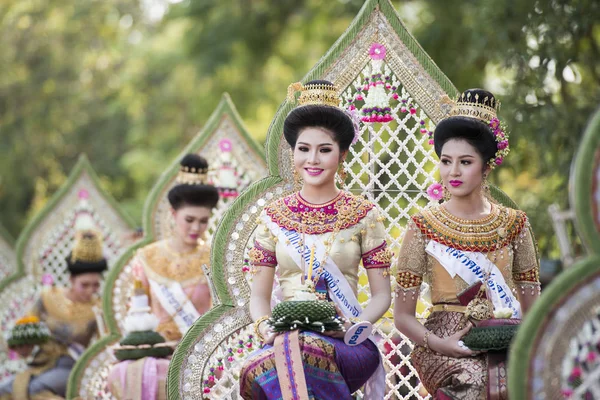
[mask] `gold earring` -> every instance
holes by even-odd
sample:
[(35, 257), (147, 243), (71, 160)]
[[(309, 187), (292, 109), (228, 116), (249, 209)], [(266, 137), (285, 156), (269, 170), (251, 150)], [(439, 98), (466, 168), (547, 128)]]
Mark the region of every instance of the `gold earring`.
[(294, 164), (293, 159), (291, 161), (291, 166), (293, 173), (294, 186), (301, 186), (301, 177)]
[(345, 182), (347, 178), (348, 173), (347, 172), (343, 165), (340, 165), (337, 172), (339, 178), (342, 186), (345, 186)]
[(482, 184), (482, 194), (485, 196), (489, 196), (490, 194), (490, 190), (489, 183), (487, 179), (487, 175), (484, 175), (483, 181)]
[(449, 201), (451, 197), (451, 193), (449, 191), (446, 187), (447, 186), (443, 185), (443, 181), (441, 181), (440, 184), (442, 185), (443, 189), (443, 198), (444, 202), (448, 202)]

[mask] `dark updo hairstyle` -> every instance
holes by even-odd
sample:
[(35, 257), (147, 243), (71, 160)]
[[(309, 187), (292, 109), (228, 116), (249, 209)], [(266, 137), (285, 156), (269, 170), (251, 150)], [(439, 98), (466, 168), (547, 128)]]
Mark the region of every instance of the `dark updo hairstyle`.
[[(211, 209), (215, 207), (219, 199), (219, 194), (218, 190), (215, 186), (204, 183), (197, 183), (193, 184), (187, 183), (183, 183), (175, 186), (168, 192), (168, 199), (173, 209), (177, 210), (185, 206), (196, 206), (205, 207)], [(187, 167), (188, 171), (201, 171), (206, 176), (208, 169), (208, 163), (206, 159), (196, 154), (191, 153), (184, 156), (180, 163), (182, 169)]]
[[(436, 127), (434, 133), (434, 146), (437, 157), (441, 156), (442, 149), (445, 143), (452, 139), (459, 139), (464, 140), (476, 149), (482, 158), (484, 166), (491, 160), (494, 159), (497, 151), (497, 143), (495, 139), (494, 134), (490, 126), (481, 120), (475, 118), (463, 116), (451, 116), (441, 121)], [(461, 99), (462, 104), (469, 102), (475, 104), (479, 103), (482, 104), (484, 99), (488, 98), (488, 103), (496, 101), (493, 94), (487, 91), (480, 89), (470, 89), (465, 91)], [(470, 97), (466, 97), (470, 93)]]
[[(354, 129), (354, 125), (351, 119), (341, 108), (327, 105), (301, 105), (292, 110), (285, 119), (283, 128), (284, 136), (289, 145), (294, 149), (299, 135), (303, 129), (311, 127), (316, 127), (325, 129), (332, 133), (334, 141), (338, 144), (342, 152), (348, 150), (354, 138), (355, 133)], [(331, 82), (323, 80), (314, 80), (307, 83), (305, 86), (312, 85), (325, 85), (335, 89), (334, 85)]]

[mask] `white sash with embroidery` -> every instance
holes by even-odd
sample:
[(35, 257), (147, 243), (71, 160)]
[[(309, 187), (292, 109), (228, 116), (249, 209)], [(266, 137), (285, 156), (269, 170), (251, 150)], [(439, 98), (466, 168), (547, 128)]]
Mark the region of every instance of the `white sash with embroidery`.
[[(313, 264), (313, 273), (321, 273), (328, 287), (329, 295), (344, 314), (346, 318), (359, 317), (363, 310), (349, 283), (333, 260), (329, 257), (325, 258), (326, 247), (315, 235), (306, 235), (303, 249), (300, 245), (302, 239), (298, 232), (288, 230), (273, 222), (268, 215), (262, 213), (261, 220), (265, 225), (278, 240), (286, 246), (288, 253), (301, 270), (303, 256), (305, 265), (309, 265), (311, 249), (314, 245), (315, 249)], [(376, 370), (365, 384), (364, 400), (378, 400), (383, 398), (385, 393), (385, 372), (380, 355), (380, 363)], [(376, 344), (374, 337), (368, 339)], [(319, 261), (325, 259), (324, 265)]]
[(329, 295), (344, 314), (346, 318), (356, 318), (362, 313), (362, 309), (358, 300), (348, 282), (338, 267), (330, 257), (326, 258), (325, 262), (322, 266), (320, 261), (325, 258), (326, 249), (323, 243), (313, 235), (306, 235), (304, 246), (300, 246), (302, 237), (298, 232), (288, 230), (273, 222), (268, 215), (262, 214), (262, 221), (272, 233), (277, 237), (278, 241), (286, 245), (288, 253), (297, 265), (302, 269), (302, 256), (305, 260), (305, 265), (309, 265), (311, 249), (314, 245), (315, 249), (313, 264), (313, 274), (321, 273), (328, 286)]
[(151, 289), (155, 297), (167, 313), (172, 316), (182, 335), (186, 333), (191, 326), (200, 316), (200, 315), (184, 291), (182, 287), (178, 282), (172, 281), (168, 284), (159, 283), (148, 277)]
[(468, 284), (471, 285), (479, 281), (484, 281), (486, 273), (491, 272), (487, 284), (488, 292), (491, 296), (491, 300), (495, 309), (504, 308), (510, 308), (513, 312), (512, 318), (521, 318), (521, 307), (519, 301), (516, 299), (498, 267), (483, 253), (477, 252), (462, 251), (447, 246), (434, 241), (430, 240), (426, 248), (426, 252), (435, 258), (450, 275), (453, 278), (457, 275)]

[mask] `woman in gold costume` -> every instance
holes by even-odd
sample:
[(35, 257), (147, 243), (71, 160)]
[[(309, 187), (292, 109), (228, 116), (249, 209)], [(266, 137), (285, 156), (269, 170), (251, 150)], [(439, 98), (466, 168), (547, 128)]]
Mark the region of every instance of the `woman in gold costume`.
[(77, 231), (74, 248), (66, 260), (70, 275), (70, 288), (49, 287), (43, 290), (40, 298), (29, 314), (33, 319), (41, 321), (49, 328), (52, 338), (38, 347), (30, 345), (17, 346), (16, 351), (24, 358), (31, 358), (28, 364), (29, 368), (18, 374), (0, 388), (0, 400), (45, 399), (61, 398), (65, 395), (68, 377), (75, 362), (97, 333), (97, 327), (94, 309), (99, 303), (97, 295), (102, 277), (102, 272), (108, 268), (102, 253), (102, 241), (99, 233), (91, 228)]
[[(413, 215), (402, 243), (397, 276), (398, 290), (395, 305), (395, 323), (398, 329), (416, 343), (411, 359), (425, 388), (437, 399), (507, 399), (504, 353), (471, 351), (461, 339), (472, 327), (469, 317), (476, 317), (477, 304), (487, 304), (487, 314), (474, 319), (507, 318), (520, 319), (539, 295), (538, 260), (527, 216), (521, 211), (502, 206), (490, 200), (486, 179), (492, 169), (501, 164), (508, 151), (508, 134), (496, 117), (497, 101), (491, 93), (480, 89), (470, 89), (461, 95), (450, 112), (450, 116), (439, 123), (434, 131), (434, 148), (440, 160), (439, 168), (443, 184), (429, 189), (435, 193), (445, 192), (446, 201)], [(415, 309), (421, 284), (425, 278), (431, 286), (433, 308), (424, 325), (415, 318)], [(473, 298), (480, 300), (486, 298), (485, 303), (477, 303)]]
[[(391, 254), (387, 247), (385, 229), (374, 204), (364, 198), (339, 189), (335, 182), (336, 174), (347, 154), (358, 128), (339, 106), (339, 96), (334, 86), (328, 81), (312, 81), (301, 87), (299, 105), (287, 117), (284, 124), (284, 136), (292, 149), (295, 175), (303, 179), (302, 190), (268, 204), (261, 215), (254, 246), (249, 255), (255, 272), (250, 301), (250, 311), (255, 323), (255, 330), (267, 345), (248, 357), (241, 373), (240, 391), (243, 399), (348, 399), (372, 377), (381, 377), (381, 358), (376, 344), (365, 335), (360, 339), (339, 331), (317, 332), (306, 330), (275, 334), (267, 321), (271, 313), (271, 298), (276, 267), (284, 300), (324, 300), (335, 303), (348, 334), (379, 320), (391, 303), (391, 292), (388, 272)], [(360, 260), (367, 270), (371, 298), (364, 311), (356, 298)], [(383, 399), (384, 381), (371, 382), (371, 398)]]
[(169, 191), (168, 196), (175, 225), (173, 236), (144, 247), (138, 251), (133, 263), (135, 274), (141, 281), (150, 294), (150, 307), (160, 322), (157, 331), (169, 341), (179, 340), (196, 319), (211, 307), (210, 290), (201, 266), (210, 262), (209, 246), (203, 239), (212, 211), (219, 199), (218, 190), (213, 186), (207, 184), (208, 163), (205, 159), (195, 154), (188, 154), (181, 160), (181, 168), (177, 177), (177, 185)]

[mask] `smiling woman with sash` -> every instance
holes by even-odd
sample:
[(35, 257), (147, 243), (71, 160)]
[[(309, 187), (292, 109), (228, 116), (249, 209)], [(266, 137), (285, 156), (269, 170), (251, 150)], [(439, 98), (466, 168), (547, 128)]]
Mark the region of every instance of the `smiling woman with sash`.
[[(462, 94), (451, 110), (450, 116), (438, 124), (434, 133), (434, 147), (440, 161), (439, 167), (443, 185), (432, 185), (428, 192), (435, 195), (445, 192), (443, 203), (426, 209), (412, 217), (402, 244), (397, 275), (398, 290), (395, 305), (395, 323), (398, 329), (416, 343), (411, 359), (423, 384), (435, 399), (507, 399), (506, 388), (505, 352), (475, 352), (468, 348), (462, 340), (472, 327), (471, 321), (479, 320), (517, 323), (539, 295), (538, 262), (529, 224), (525, 213), (492, 202), (486, 178), (492, 169), (501, 164), (508, 151), (508, 134), (496, 118), (497, 102), (492, 93), (479, 89), (471, 89)], [(420, 286), (424, 279), (430, 283), (433, 307), (424, 327), (414, 316)]]
[(210, 290), (201, 266), (210, 262), (210, 246), (203, 239), (212, 211), (219, 199), (218, 190), (213, 186), (207, 184), (208, 163), (205, 159), (195, 154), (188, 154), (181, 160), (181, 168), (176, 179), (177, 185), (169, 191), (168, 196), (175, 224), (173, 237), (156, 242), (139, 250), (133, 262), (135, 274), (150, 294), (150, 305), (153, 314), (157, 316), (160, 322), (157, 331), (169, 341), (179, 340), (187, 330), (211, 305)]
[[(297, 84), (291, 86), (290, 95), (293, 102), (294, 90), (301, 90), (298, 107), (291, 111), (284, 123), (284, 137), (293, 150), (295, 178), (303, 180), (301, 191), (270, 203), (261, 214), (255, 243), (249, 255), (254, 269), (250, 308), (256, 334), (268, 345), (249, 356), (241, 373), (240, 391), (243, 399), (348, 399), (372, 377), (382, 378), (381, 359), (376, 344), (368, 338), (370, 328), (387, 310), (392, 300), (388, 272), (391, 256), (385, 238), (385, 230), (374, 204), (363, 198), (338, 189), (335, 178), (359, 127), (339, 106), (339, 96), (334, 86), (328, 81), (311, 81), (304, 86)], [(276, 267), (284, 302), (322, 299), (333, 310), (334, 303), (346, 331), (332, 331), (318, 332), (300, 329), (278, 334), (271, 329), (271, 298)], [(367, 272), (371, 294), (370, 304), (363, 310), (357, 299), (358, 272), (361, 260)], [(385, 383), (373, 379), (367, 386), (373, 398), (382, 399)]]

